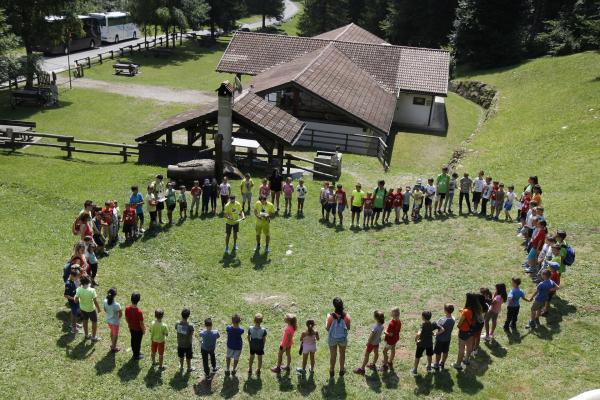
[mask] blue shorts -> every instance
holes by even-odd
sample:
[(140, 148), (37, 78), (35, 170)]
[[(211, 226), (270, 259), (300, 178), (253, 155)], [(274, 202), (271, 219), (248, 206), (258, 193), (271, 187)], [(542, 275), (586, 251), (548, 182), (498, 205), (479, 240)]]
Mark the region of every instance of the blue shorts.
[(533, 248), (531, 248), (528, 254), (528, 259), (529, 261), (533, 261), (537, 260), (537, 250)]
[(345, 211), (346, 205), (344, 204), (339, 204), (338, 203), (337, 208), (338, 213), (343, 213)]
[(71, 314), (75, 316), (79, 316), (80, 312), (80, 308), (78, 303), (69, 303), (70, 308), (71, 312)]
[(328, 346), (331, 347), (336, 346), (338, 345), (343, 347), (347, 346), (347, 338), (328, 338)]
[(504, 208), (506, 211), (510, 211), (511, 210), (513, 206), (512, 202), (506, 202), (504, 205)]
[(327, 210), (335, 213), (336, 211), (336, 204), (334, 203), (327, 203), (325, 206), (325, 210)]

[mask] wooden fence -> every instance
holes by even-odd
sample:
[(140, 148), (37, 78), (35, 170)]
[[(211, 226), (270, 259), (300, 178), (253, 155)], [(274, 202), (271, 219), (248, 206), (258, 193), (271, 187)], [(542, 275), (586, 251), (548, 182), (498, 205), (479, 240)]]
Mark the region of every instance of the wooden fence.
[[(52, 148), (56, 148), (66, 152), (66, 158), (72, 158), (73, 153), (99, 154), (102, 155), (111, 155), (123, 157), (123, 162), (127, 162), (130, 157), (139, 155), (138, 149), (137, 145), (131, 145), (123, 143), (115, 143), (100, 141), (83, 140), (77, 139), (72, 136), (51, 134), (38, 132), (25, 132), (18, 135), (12, 135), (9, 137), (0, 137), (0, 143), (14, 151), (25, 146), (36, 146)], [(57, 143), (43, 143), (39, 141), (35, 142), (22, 140), (23, 137), (28, 138), (39, 138), (54, 139)], [(117, 148), (121, 151), (104, 151), (86, 148), (88, 146), (96, 146), (107, 147), (111, 149)], [(79, 146), (75, 146), (76, 144), (84, 147)]]

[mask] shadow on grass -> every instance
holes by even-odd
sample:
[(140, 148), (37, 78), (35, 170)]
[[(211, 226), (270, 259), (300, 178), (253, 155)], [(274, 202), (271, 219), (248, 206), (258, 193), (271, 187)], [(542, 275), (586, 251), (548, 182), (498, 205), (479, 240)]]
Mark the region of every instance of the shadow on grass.
[(73, 347), (67, 346), (66, 349), (67, 356), (71, 359), (76, 360), (81, 360), (86, 359), (92, 355), (95, 351), (94, 343), (89, 343), (82, 337), (81, 341)]
[(294, 386), (292, 383), (289, 370), (282, 374), (277, 374), (277, 379), (279, 387), (279, 391), (282, 392), (289, 392), (294, 390)]
[(379, 393), (381, 392), (382, 382), (380, 374), (376, 371), (374, 371), (369, 375), (365, 375), (365, 380), (370, 390), (375, 391), (373, 392)]
[(483, 389), (483, 384), (477, 380), (477, 376), (468, 372), (459, 372), (457, 375), (457, 384), (463, 394), (469, 395), (473, 395), (477, 393)]
[(454, 382), (448, 370), (446, 369), (441, 369), (440, 371), (434, 374), (433, 384), (435, 389), (448, 393), (453, 392)]
[(132, 358), (120, 367), (117, 374), (121, 382), (126, 382), (130, 381), (135, 380), (141, 371), (140, 365), (138, 360)]
[(314, 379), (314, 374), (310, 373), (308, 376), (304, 375), (300, 375), (298, 382), (297, 389), (299, 393), (303, 396), (308, 396), (316, 390), (316, 385)]
[(190, 372), (185, 371), (185, 373), (180, 370), (178, 370), (176, 374), (173, 376), (169, 382), (170, 387), (177, 391), (180, 391), (188, 387), (190, 376)]
[(229, 376), (225, 375), (222, 388), (220, 392), (221, 397), (228, 399), (236, 396), (239, 392), (239, 379), (235, 376)]
[(398, 375), (397, 374), (393, 368), (382, 374), (382, 381), (386, 388), (389, 389), (394, 389), (398, 388), (400, 380)]
[(96, 375), (102, 375), (107, 374), (111, 372), (115, 369), (116, 365), (115, 353), (109, 350), (102, 359), (98, 360), (95, 366), (96, 371)]
[(344, 377), (340, 376), (336, 382), (334, 378), (329, 378), (327, 385), (323, 386), (321, 390), (322, 394), (322, 397), (326, 398), (337, 399), (346, 399), (347, 395)]
[(160, 386), (162, 386), (163, 382), (162, 375), (162, 371), (159, 369), (152, 366), (153, 367), (149, 368), (144, 380), (146, 387), (151, 389)]
[(494, 340), (494, 341), (489, 342), (485, 342), (485, 347), (490, 351), (491, 355), (498, 358), (502, 358), (506, 357), (507, 353), (507, 349), (502, 346), (501, 344)]
[(271, 263), (271, 259), (269, 258), (269, 254), (254, 252), (253, 257), (252, 255), (251, 261), (254, 265), (253, 269), (258, 270), (259, 270), (263, 269), (265, 265), (267, 265)]
[(224, 268), (237, 268), (241, 267), (241, 261), (237, 256), (235, 252), (234, 252), (230, 254), (224, 254), (222, 258), (219, 262), (219, 263), (223, 265)]
[(215, 393), (212, 389), (212, 380), (209, 380), (205, 378), (193, 386), (194, 392), (196, 395), (202, 397), (211, 396)]
[(256, 394), (262, 390), (262, 380), (260, 377), (250, 376), (246, 381), (243, 386), (243, 391), (249, 395), (252, 396), (256, 395)]
[(423, 395), (428, 396), (431, 392), (433, 388), (433, 373), (428, 373), (424, 376), (418, 375), (414, 377), (416, 387), (414, 390), (414, 394), (417, 396), (421, 396)]

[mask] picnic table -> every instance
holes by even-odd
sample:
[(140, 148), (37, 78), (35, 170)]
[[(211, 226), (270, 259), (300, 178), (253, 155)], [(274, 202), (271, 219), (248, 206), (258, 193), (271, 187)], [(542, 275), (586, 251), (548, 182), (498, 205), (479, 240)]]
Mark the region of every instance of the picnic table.
[(122, 62), (115, 63), (113, 66), (116, 75), (125, 74), (130, 76), (134, 76), (138, 74), (139, 72), (139, 66), (138, 64)]
[(30, 89), (17, 89), (10, 92), (10, 103), (13, 110), (18, 105), (25, 104), (36, 105), (41, 107), (47, 105), (56, 105), (58, 102), (58, 91), (55, 85), (53, 85), (46, 87), (37, 87)]
[(26, 142), (31, 141), (34, 137), (28, 133), (33, 132), (33, 128), (35, 128), (36, 124), (29, 122), (6, 120), (0, 120), (0, 141), (4, 143), (9, 141)]

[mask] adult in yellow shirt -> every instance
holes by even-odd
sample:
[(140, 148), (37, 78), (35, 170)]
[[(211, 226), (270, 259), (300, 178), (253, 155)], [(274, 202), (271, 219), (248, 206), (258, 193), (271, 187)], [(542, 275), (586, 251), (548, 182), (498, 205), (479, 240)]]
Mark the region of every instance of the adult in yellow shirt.
[(254, 184), (249, 173), (246, 173), (244, 179), (242, 180), (240, 188), (241, 188), (242, 202), (242, 207), (244, 210), (247, 202), (248, 205), (248, 214), (250, 211), (252, 196), (252, 191)]
[(232, 230), (233, 232), (233, 253), (238, 249), (237, 242), (239, 227), (239, 222), (245, 218), (245, 216), (242, 205), (236, 201), (236, 198), (234, 194), (231, 194), (227, 203), (224, 208), (224, 215), (226, 222), (226, 246), (225, 253), (229, 255), (229, 243)]
[(366, 197), (366, 193), (361, 189), (362, 187), (360, 183), (356, 183), (356, 189), (352, 191), (351, 198), (351, 228), (354, 227), (354, 221), (356, 216), (357, 227), (360, 223), (360, 214), (362, 210), (364, 199)]
[(260, 195), (259, 201), (255, 203), (254, 210), (254, 214), (256, 218), (256, 242), (257, 244), (255, 250), (257, 254), (260, 250), (260, 244), (261, 234), (265, 234), (266, 242), (265, 253), (268, 254), (269, 252), (270, 236), (270, 219), (274, 216), (275, 212), (275, 208), (273, 204), (267, 201), (266, 197)]

